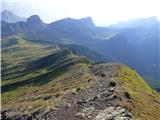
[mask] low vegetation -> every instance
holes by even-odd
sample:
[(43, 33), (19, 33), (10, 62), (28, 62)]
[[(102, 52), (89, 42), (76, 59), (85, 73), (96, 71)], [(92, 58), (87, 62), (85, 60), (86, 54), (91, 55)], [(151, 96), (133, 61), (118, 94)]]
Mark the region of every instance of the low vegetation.
[(137, 71), (133, 70), (126, 66), (119, 65), (118, 68), (118, 76), (121, 81), (125, 86), (126, 91), (129, 93), (132, 99), (132, 102), (128, 103), (130, 104), (120, 103), (124, 106), (127, 107), (128, 110), (130, 110), (130, 112), (134, 113), (135, 118), (133, 119), (138, 120), (158, 120), (160, 116), (158, 109), (160, 109), (159, 103), (160, 97), (158, 93), (150, 88), (144, 81), (136, 72)]
[[(27, 41), (24, 39), (15, 36), (2, 41), (2, 47), (3, 45), (2, 54), (2, 109), (12, 109), (19, 108), (24, 109), (24, 113), (29, 113), (40, 108), (44, 108), (49, 109), (48, 106), (52, 107), (64, 93), (68, 90), (76, 89), (77, 85), (83, 81), (88, 79), (87, 73), (85, 72), (87, 67), (90, 62), (87, 58), (83, 57), (79, 57), (75, 55), (70, 51), (66, 49), (60, 49), (55, 46), (43, 45), (36, 43)], [(13, 45), (12, 42), (12, 41), (17, 40)]]

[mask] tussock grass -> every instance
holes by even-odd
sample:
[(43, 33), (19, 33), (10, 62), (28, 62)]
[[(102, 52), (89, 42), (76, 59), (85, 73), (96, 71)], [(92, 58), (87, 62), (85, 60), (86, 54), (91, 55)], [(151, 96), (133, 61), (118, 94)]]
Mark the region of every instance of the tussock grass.
[(132, 101), (131, 102), (127, 104), (125, 103), (120, 103), (125, 107), (126, 107), (133, 113), (135, 117), (134, 119), (137, 120), (141, 119), (142, 120), (158, 120), (160, 117), (160, 100), (160, 96), (156, 91), (152, 90), (136, 72), (135, 70), (128, 68), (130, 67), (119, 65), (118, 68), (118, 77), (125, 86), (126, 91), (129, 93), (132, 99)]

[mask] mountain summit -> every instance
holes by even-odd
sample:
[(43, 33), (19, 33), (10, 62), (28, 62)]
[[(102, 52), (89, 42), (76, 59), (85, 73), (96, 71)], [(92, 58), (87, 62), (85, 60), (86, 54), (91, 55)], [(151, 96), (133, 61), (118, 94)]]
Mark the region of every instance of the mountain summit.
[(30, 16), (27, 20), (27, 23), (30, 24), (39, 24), (43, 23), (43, 22), (38, 15), (34, 15)]
[(35, 26), (39, 27), (39, 28), (44, 26), (45, 24), (40, 18), (38, 15), (34, 15), (30, 16), (27, 20), (27, 24), (30, 26)]
[(7, 10), (5, 10), (1, 12), (1, 20), (5, 20), (3, 21), (10, 23), (15, 23), (21, 21), (26, 21), (26, 19), (24, 18), (22, 18), (11, 12)]
[(83, 18), (79, 20), (81, 23), (82, 24), (84, 24), (88, 26), (89, 27), (95, 27), (94, 23), (91, 17), (85, 17), (87, 18)]
[(79, 28), (77, 29), (81, 28), (79, 29), (84, 28), (94, 28), (95, 26), (93, 22), (91, 17), (88, 17), (80, 19), (67, 18), (53, 22), (50, 24), (49, 25), (54, 28), (55, 26), (57, 28), (58, 27), (73, 28), (74, 27), (75, 28)]

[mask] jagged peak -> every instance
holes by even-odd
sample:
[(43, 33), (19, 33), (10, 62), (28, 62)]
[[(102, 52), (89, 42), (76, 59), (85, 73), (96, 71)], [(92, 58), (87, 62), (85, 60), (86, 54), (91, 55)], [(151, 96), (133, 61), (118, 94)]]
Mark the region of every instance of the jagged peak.
[(3, 10), (1, 13), (1, 20), (3, 20), (7, 22), (8, 23), (15, 23), (21, 21), (26, 21), (26, 18), (23, 18), (8, 10)]
[(30, 16), (27, 20), (27, 23), (30, 24), (36, 25), (37, 24), (45, 24), (43, 22), (38, 15), (34, 15)]

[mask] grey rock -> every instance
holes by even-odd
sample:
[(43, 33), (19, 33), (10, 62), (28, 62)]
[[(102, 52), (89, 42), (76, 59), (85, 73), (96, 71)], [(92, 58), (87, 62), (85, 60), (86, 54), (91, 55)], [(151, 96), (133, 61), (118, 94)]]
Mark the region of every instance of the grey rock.
[(119, 111), (121, 114), (126, 112), (127, 111), (123, 108), (122, 107)]

